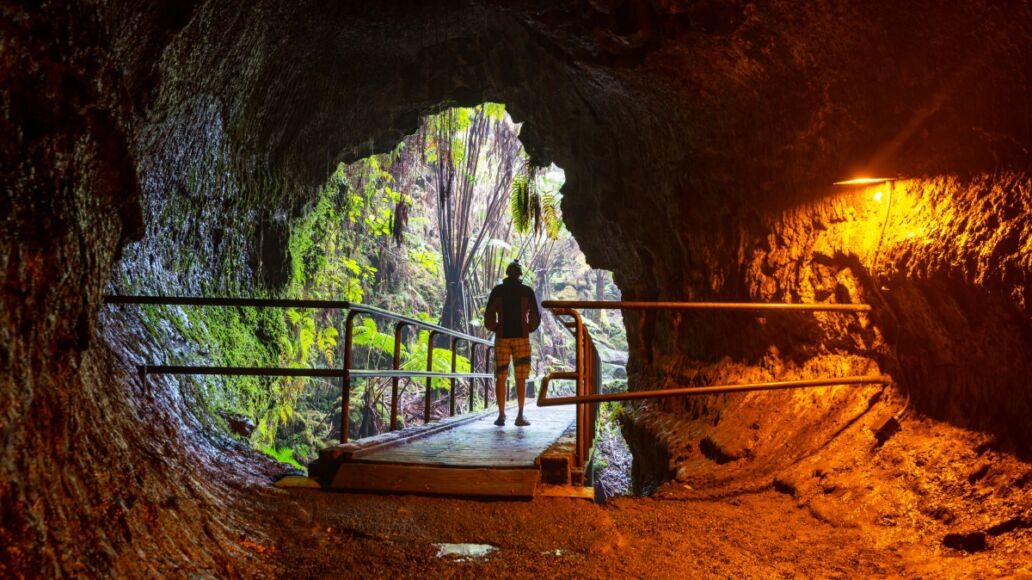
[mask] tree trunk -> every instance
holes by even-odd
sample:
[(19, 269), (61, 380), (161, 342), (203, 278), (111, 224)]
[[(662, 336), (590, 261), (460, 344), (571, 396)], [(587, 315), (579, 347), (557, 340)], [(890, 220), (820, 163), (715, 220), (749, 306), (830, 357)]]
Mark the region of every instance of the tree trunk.
[(456, 269), (445, 269), (445, 278), (446, 294), (439, 324), (444, 327), (468, 332), (468, 322), (465, 317), (464, 308), (465, 301), (464, 286), (460, 272)]

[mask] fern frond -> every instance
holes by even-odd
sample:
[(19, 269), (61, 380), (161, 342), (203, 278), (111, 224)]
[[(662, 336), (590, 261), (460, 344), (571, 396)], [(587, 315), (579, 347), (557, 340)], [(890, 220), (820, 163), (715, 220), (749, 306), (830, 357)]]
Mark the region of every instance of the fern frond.
[(529, 190), (529, 182), (526, 175), (521, 173), (513, 178), (511, 189), (510, 208), (515, 229), (520, 232), (527, 232), (532, 218), (531, 213)]
[(558, 197), (552, 192), (546, 192), (542, 194), (542, 215), (544, 223), (544, 230), (548, 238), (553, 240), (558, 239), (558, 237), (563, 225), (559, 205)]

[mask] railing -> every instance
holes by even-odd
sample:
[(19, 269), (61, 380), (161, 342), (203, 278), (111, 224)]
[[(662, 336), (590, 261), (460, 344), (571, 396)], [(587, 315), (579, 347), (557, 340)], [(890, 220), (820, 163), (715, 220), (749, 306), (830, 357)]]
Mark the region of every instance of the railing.
[[(392, 378), (390, 431), (398, 429), (398, 397), (401, 378), (425, 378), (424, 423), (430, 423), (432, 399), (432, 381), (436, 378), (450, 378), (449, 413), (454, 416), (457, 380), (469, 379), (469, 410), (473, 411), (477, 379), (493, 379), (494, 375), (489, 372), (493, 344), (488, 340), (384, 310), (345, 301), (235, 298), (172, 297), (150, 296), (104, 296), (105, 304), (183, 305), (224, 307), (234, 306), (284, 308), (306, 308), (348, 311), (345, 323), (343, 362), (341, 369), (265, 367), (230, 367), (171, 365), (139, 365), (140, 376), (165, 374), (192, 375), (341, 377), (342, 381), (341, 443), (348, 442), (351, 378)], [(391, 370), (367, 369), (352, 369), (354, 320), (361, 315), (383, 318), (394, 322), (394, 339), (393, 366)], [(401, 345), (404, 331), (408, 328), (428, 329), (427, 360), (426, 371), (401, 371)], [(450, 337), (451, 359), (451, 372), (433, 372), (434, 341), (441, 336)], [(477, 352), (483, 347), (482, 372), (457, 373), (457, 348), (460, 342), (466, 342), (472, 370), (477, 368)], [(489, 406), (490, 380), (484, 380), (484, 407)]]
[[(576, 309), (665, 310), (709, 310), (754, 312), (815, 311), (847, 313), (870, 312), (871, 306), (863, 304), (734, 303), (715, 302), (570, 301), (543, 301), (542, 306), (551, 310), (576, 337), (576, 370), (553, 372), (544, 377), (538, 394), (537, 406), (577, 404), (577, 436), (575, 462), (578, 467), (583, 467), (589, 458), (594, 436), (598, 402), (680, 396), (701, 395), (842, 385), (887, 384), (892, 380), (886, 376), (851, 376), (832, 378), (691, 387), (601, 394), (600, 360), (589, 332)], [(553, 380), (574, 380), (576, 385), (575, 396), (548, 397), (548, 387)]]
[[(598, 407), (597, 403), (586, 399), (601, 390), (601, 364), (596, 347), (579, 313), (571, 308), (561, 307), (556, 305), (568, 303), (561, 301), (545, 301), (541, 304), (550, 310), (575, 337), (576, 366), (574, 371), (564, 371), (552, 372), (543, 377), (537, 400), (538, 406), (545, 406), (572, 403), (577, 403), (576, 416), (576, 425), (577, 433), (575, 449), (575, 465), (579, 468), (588, 460), (596, 426)], [(547, 392), (550, 382), (556, 379), (575, 381), (575, 396), (558, 399), (548, 399)], [(587, 437), (586, 433), (591, 433), (592, 437)], [(558, 404), (553, 401), (565, 401)], [(562, 319), (569, 316), (569, 320)]]

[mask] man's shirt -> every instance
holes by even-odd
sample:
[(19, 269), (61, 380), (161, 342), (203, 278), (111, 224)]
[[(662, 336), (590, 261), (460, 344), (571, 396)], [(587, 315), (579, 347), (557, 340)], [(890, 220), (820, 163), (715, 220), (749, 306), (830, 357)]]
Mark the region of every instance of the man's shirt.
[(506, 278), (503, 283), (494, 287), (488, 299), (485, 326), (496, 333), (500, 338), (525, 338), (540, 325), (540, 314), (535, 293), (530, 287), (520, 282), (519, 278)]

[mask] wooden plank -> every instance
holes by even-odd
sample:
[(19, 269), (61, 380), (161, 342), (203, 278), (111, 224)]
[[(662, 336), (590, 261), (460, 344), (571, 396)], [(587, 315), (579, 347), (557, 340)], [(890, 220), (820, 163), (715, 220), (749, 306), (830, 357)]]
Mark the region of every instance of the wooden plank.
[(569, 428), (574, 418), (573, 408), (560, 408), (538, 409), (530, 416), (532, 426), (525, 428), (516, 427), (512, 424), (514, 409), (510, 408), (508, 425), (501, 427), (495, 426), (493, 413), (486, 415), (457, 427), (435, 433), (431, 436), (409, 441), (404, 445), (398, 445), (352, 456), (351, 460), (375, 461), (389, 463), (416, 463), (430, 465), (451, 465), (457, 467), (492, 467), (498, 465), (509, 467), (521, 465), (529, 469), (535, 467), (535, 459)]
[(485, 410), (480, 412), (458, 415), (426, 424), (386, 433), (320, 450), (319, 460), (324, 461), (328, 464), (341, 460), (347, 460), (382, 451), (443, 432), (494, 414), (494, 410)]
[(560, 485), (570, 485), (572, 481), (572, 472), (574, 460), (574, 453), (576, 446), (576, 425), (570, 425), (562, 435), (558, 438), (536, 458), (536, 463), (542, 471), (541, 479), (543, 484)]
[(489, 410), (476, 413), (471, 413), (459, 415), (425, 425), (420, 429), (412, 429), (409, 433), (401, 432), (401, 436), (397, 439), (363, 447), (351, 453), (350, 458), (357, 458), (382, 451), (403, 444), (409, 444), (414, 441), (434, 435), (480, 419), (486, 416), (493, 416), (494, 411)]
[(348, 462), (341, 464), (330, 485), (332, 489), (379, 492), (492, 497), (533, 497), (538, 483), (539, 472), (535, 469), (504, 469), (437, 467), (430, 466)]
[(572, 454), (542, 454), (537, 460), (542, 476), (542, 481), (548, 484), (559, 485), (569, 485), (572, 481), (571, 466), (573, 462), (572, 458)]

